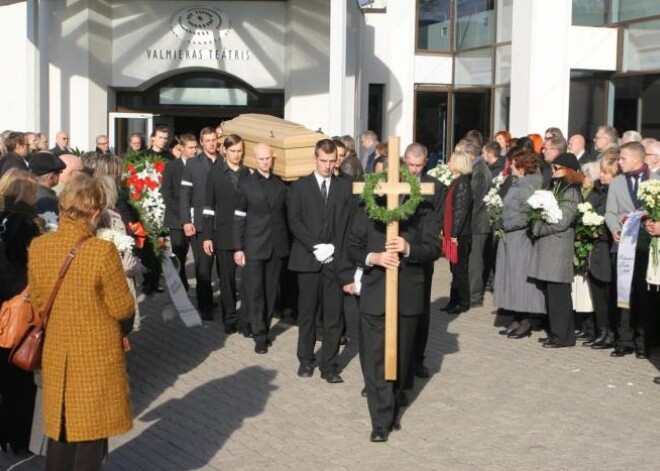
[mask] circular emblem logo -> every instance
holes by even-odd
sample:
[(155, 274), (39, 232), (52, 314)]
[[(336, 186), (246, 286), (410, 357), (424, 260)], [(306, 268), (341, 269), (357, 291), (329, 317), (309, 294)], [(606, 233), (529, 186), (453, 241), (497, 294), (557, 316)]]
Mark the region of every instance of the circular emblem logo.
[(223, 11), (211, 6), (196, 6), (181, 9), (172, 15), (170, 22), (171, 29), (175, 36), (192, 44), (201, 45), (212, 45), (218, 42), (229, 33), (232, 27), (230, 18)]

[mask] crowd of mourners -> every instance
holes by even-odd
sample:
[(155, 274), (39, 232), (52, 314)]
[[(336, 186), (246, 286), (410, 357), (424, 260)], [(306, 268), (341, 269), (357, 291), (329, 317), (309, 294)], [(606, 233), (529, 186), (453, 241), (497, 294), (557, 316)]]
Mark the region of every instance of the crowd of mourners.
[[(401, 222), (400, 235), (386, 240), (385, 225), (373, 220), (351, 185), (388, 168), (388, 146), (371, 130), (360, 135), (358, 146), (350, 135), (318, 140), (314, 150), (314, 172), (290, 184), (273, 174), (274, 156), (269, 144), (259, 143), (252, 147), (253, 168), (244, 167), (244, 139), (217, 126), (172, 137), (167, 126), (156, 126), (148, 141), (138, 133), (129, 136), (127, 154), (156, 157), (166, 162), (160, 187), (165, 206), (163, 223), (184, 290), (190, 290), (185, 261), (193, 250), (195, 302), (203, 320), (212, 322), (219, 313), (227, 336), (238, 333), (253, 340), (255, 354), (267, 354), (274, 341), (269, 331), (275, 313), (298, 324), (298, 377), (311, 378), (318, 363), (322, 379), (332, 384), (342, 382), (338, 362), (339, 347), (347, 343), (343, 297), (357, 296), (360, 313), (359, 353), (372, 423), (371, 442), (387, 441), (390, 431), (400, 429), (398, 418), (415, 379), (431, 375), (424, 362), (429, 329), (434, 261), (444, 254), (452, 274), (449, 300), (439, 310), (456, 316), (484, 304), (484, 293), (489, 290), (505, 326), (499, 333), (511, 339), (524, 339), (537, 329), (548, 334), (540, 340), (544, 349), (583, 346), (608, 351), (613, 358), (633, 354), (643, 359), (659, 338), (652, 305), (659, 300), (658, 287), (646, 278), (653, 238), (660, 236), (660, 222), (646, 215), (625, 255), (634, 268), (623, 274), (619, 246), (627, 219), (643, 206), (638, 191), (643, 182), (659, 178), (660, 142), (629, 130), (621, 135), (611, 126), (599, 126), (590, 144), (580, 133), (567, 139), (558, 128), (516, 138), (502, 130), (485, 142), (480, 131), (470, 131), (457, 143), (445, 166), (420, 143), (408, 144), (400, 161), (414, 179), (434, 185), (434, 193), (424, 197), (410, 218)], [(47, 442), (49, 469), (75, 469), (77, 461), (100, 467), (107, 452), (107, 437), (123, 433), (132, 426), (124, 356), (130, 345), (126, 340), (139, 316), (137, 294), (163, 292), (160, 270), (154, 267), (152, 246), (137, 247), (119, 254), (112, 243), (94, 237), (102, 227), (133, 238), (141, 218), (131, 205), (124, 183), (124, 158), (110, 151), (107, 135), (96, 136), (96, 150), (83, 153), (69, 147), (68, 132), (57, 132), (53, 149), (41, 134), (6, 131), (0, 135), (0, 303), (28, 294), (37, 316), (45, 307), (62, 264), (75, 245), (81, 243), (56, 299), (48, 324), (42, 371), (36, 374), (15, 368), (8, 360), (13, 345), (0, 335), (0, 447), (42, 453)], [(399, 357), (396, 383), (384, 380), (384, 309), (386, 270), (399, 269)], [(537, 217), (529, 200), (543, 189), (554, 196), (558, 214), (553, 218)], [(599, 223), (585, 240), (579, 221), (586, 211)], [(219, 299), (214, 301), (213, 266), (217, 271)], [(323, 342), (317, 363), (315, 342)]]

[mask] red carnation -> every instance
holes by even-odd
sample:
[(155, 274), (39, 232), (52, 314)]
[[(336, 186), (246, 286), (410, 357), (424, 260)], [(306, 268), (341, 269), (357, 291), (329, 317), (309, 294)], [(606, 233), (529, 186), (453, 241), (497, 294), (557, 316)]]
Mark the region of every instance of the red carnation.
[(133, 164), (128, 164), (126, 168), (129, 173), (133, 174), (135, 173), (135, 168)]
[(164, 170), (165, 166), (163, 162), (162, 161), (158, 161), (154, 163), (154, 168), (158, 173), (162, 173)]

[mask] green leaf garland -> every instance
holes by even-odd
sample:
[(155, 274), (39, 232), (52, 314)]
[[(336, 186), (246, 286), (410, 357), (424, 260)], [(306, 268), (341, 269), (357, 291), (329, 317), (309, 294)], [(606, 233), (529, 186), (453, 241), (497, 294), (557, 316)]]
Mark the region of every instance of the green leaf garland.
[(420, 183), (416, 176), (413, 175), (403, 166), (400, 173), (401, 181), (410, 185), (410, 194), (407, 200), (401, 205), (395, 209), (390, 210), (379, 205), (376, 200), (375, 190), (379, 182), (387, 180), (387, 172), (382, 172), (369, 174), (365, 176), (365, 183), (361, 199), (364, 201), (367, 214), (370, 219), (387, 224), (391, 222), (406, 220), (414, 214), (423, 198)]

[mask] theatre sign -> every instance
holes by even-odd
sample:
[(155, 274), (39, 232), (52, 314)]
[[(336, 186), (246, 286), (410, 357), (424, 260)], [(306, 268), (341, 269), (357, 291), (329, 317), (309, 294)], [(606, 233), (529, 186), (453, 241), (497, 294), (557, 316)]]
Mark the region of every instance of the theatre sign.
[(172, 71), (190, 68), (213, 68), (239, 77), (256, 87), (273, 88), (282, 88), (284, 79), (286, 12), (285, 2), (212, 2), (196, 5), (180, 1), (167, 2), (155, 1), (137, 2), (117, 1), (113, 14), (113, 81), (116, 86), (133, 87)]

